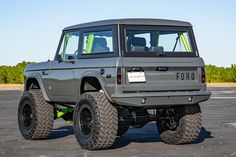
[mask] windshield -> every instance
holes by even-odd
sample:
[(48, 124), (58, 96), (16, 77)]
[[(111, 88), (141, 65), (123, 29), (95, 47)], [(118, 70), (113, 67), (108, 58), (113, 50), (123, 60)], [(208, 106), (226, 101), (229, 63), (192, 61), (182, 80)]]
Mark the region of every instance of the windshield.
[(125, 31), (125, 41), (126, 41), (125, 45), (125, 49), (127, 53), (138, 54), (145, 53), (146, 57), (147, 56), (154, 53), (157, 55), (170, 56), (174, 54), (176, 56), (180, 55), (181, 56), (196, 56), (196, 52), (194, 52), (191, 42), (190, 37), (189, 31), (186, 29), (181, 30), (181, 29), (174, 30), (173, 28), (169, 30), (167, 28), (166, 30), (162, 28), (161, 30), (156, 29), (148, 30), (148, 28), (142, 28), (144, 27), (140, 28), (126, 28)]

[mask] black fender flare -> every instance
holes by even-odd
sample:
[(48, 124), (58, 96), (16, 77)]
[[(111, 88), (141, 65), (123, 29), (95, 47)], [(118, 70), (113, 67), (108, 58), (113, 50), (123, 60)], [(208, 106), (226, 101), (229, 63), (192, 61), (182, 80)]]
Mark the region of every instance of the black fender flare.
[(29, 79), (33, 79), (32, 78), (37, 80), (38, 83), (43, 94), (44, 98), (46, 101), (50, 101), (50, 99), (49, 99), (47, 91), (46, 92), (42, 79), (43, 78), (39, 75), (41, 74), (33, 73), (35, 74), (30, 74), (25, 81), (25, 83), (24, 90), (27, 91), (27, 86), (26, 86)]

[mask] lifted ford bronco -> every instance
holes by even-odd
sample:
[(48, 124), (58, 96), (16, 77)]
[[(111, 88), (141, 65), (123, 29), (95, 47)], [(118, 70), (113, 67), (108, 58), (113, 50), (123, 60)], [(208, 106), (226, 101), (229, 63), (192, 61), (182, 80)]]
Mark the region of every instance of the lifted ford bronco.
[(165, 143), (172, 144), (181, 144), (193, 142), (199, 135), (201, 128), (201, 112), (199, 103), (210, 98), (211, 93), (206, 91), (204, 61), (199, 55), (191, 24), (187, 22), (167, 20), (149, 19), (120, 19), (118, 20), (110, 20), (100, 21), (76, 25), (64, 29), (58, 46), (54, 60), (30, 65), (25, 70), (25, 87), (23, 95), (19, 103), (18, 114), (18, 120), (20, 132), (24, 138), (33, 140), (47, 138), (53, 127), (54, 120), (60, 118), (73, 122), (75, 137), (82, 148), (90, 150), (109, 148), (114, 142), (117, 136), (121, 136), (132, 126), (139, 129), (149, 122), (155, 121), (161, 138)]

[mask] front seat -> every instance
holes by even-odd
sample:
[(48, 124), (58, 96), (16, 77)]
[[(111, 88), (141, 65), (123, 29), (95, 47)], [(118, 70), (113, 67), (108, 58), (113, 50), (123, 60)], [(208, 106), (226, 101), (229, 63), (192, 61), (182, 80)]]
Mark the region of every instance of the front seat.
[(105, 38), (99, 37), (95, 37), (93, 42), (93, 46), (92, 51), (93, 53), (100, 52), (110, 52), (110, 50), (107, 46), (107, 42)]
[(130, 50), (134, 52), (143, 52), (147, 50), (146, 43), (146, 39), (141, 37), (134, 37), (133, 39), (132, 37), (131, 44), (131, 49)]

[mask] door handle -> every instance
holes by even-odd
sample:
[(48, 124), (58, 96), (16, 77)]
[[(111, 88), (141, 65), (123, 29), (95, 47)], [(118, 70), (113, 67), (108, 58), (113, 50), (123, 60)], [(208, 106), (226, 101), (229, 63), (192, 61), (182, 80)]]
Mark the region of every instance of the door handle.
[(75, 60), (69, 60), (68, 63), (74, 64), (75, 62)]
[(42, 71), (42, 75), (49, 75), (49, 71)]
[(144, 72), (144, 69), (141, 67), (134, 67), (130, 68), (127, 72)]

